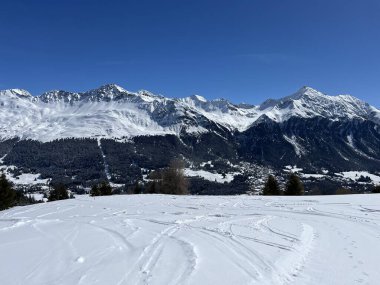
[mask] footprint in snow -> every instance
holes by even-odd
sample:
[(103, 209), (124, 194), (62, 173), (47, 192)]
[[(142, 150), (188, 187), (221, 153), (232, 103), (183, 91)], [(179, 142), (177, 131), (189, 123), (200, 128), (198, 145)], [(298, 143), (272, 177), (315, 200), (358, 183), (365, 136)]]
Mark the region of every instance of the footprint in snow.
[(78, 263), (84, 263), (85, 259), (85, 258), (81, 256), (77, 258), (76, 261)]

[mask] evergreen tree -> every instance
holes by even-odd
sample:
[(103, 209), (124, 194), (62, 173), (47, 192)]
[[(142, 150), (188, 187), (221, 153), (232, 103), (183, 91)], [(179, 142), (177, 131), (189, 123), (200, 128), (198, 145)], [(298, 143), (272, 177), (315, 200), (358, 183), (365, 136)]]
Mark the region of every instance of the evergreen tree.
[(129, 194), (141, 194), (142, 192), (142, 188), (138, 180), (137, 182), (136, 180), (135, 184), (128, 187), (127, 192)]
[(107, 182), (103, 181), (99, 187), (99, 190), (102, 196), (111, 195), (112, 195), (112, 187)]
[(375, 186), (372, 190), (372, 193), (380, 193), (380, 185)]
[(91, 189), (90, 194), (90, 196), (101, 196), (101, 193), (97, 184), (94, 184)]
[(338, 195), (353, 194), (352, 190), (345, 188), (341, 187), (337, 189), (335, 194)]
[(269, 175), (266, 183), (263, 189), (263, 195), (281, 195), (281, 193), (279, 185), (276, 179), (273, 175)]
[(14, 189), (12, 188), (12, 184), (7, 180), (5, 174), (0, 175), (0, 210), (8, 209), (9, 208), (13, 206), (15, 202), (16, 193)]
[(304, 187), (300, 179), (296, 174), (292, 173), (289, 177), (288, 182), (287, 180), (286, 188), (284, 194), (287, 195), (293, 195), (291, 196), (298, 195), (303, 195), (304, 193)]
[(60, 200), (69, 199), (69, 195), (66, 186), (63, 184), (57, 184), (50, 193), (49, 196), (48, 201), (53, 201)]
[(37, 200), (31, 195), (26, 195), (21, 191), (14, 191), (16, 192), (15, 201), (15, 205), (19, 206), (23, 206), (33, 204), (39, 203), (39, 201), (35, 201)]

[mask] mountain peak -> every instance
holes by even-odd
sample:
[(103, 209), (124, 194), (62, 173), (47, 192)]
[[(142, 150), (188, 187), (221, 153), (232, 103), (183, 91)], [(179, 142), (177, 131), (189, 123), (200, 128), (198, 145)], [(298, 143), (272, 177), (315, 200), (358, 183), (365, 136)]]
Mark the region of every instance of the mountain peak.
[(32, 95), (27, 91), (23, 89), (8, 89), (4, 90), (0, 90), (0, 94), (4, 94), (13, 96), (24, 97), (32, 97)]
[[(143, 90), (136, 92), (130, 92), (115, 84), (106, 84), (95, 89), (78, 93), (54, 90), (33, 98), (26, 90), (14, 89), (0, 91), (0, 102), (5, 106), (26, 105), (25, 110), (19, 109), (21, 117), (14, 116), (15, 123), (24, 120), (23, 115), (27, 112), (33, 112), (33, 125), (44, 124), (45, 120), (55, 120), (54, 113), (68, 119), (67, 125), (62, 123), (62, 137), (70, 135), (81, 136), (103, 135), (119, 137), (150, 133), (176, 133), (184, 125), (190, 122), (192, 127), (198, 124), (200, 128), (206, 128), (204, 124), (223, 126), (228, 129), (243, 131), (259, 118), (264, 115), (275, 122), (280, 123), (294, 117), (301, 118), (309, 118), (320, 117), (335, 121), (340, 119), (344, 120), (357, 118), (380, 123), (380, 110), (377, 109), (354, 97), (347, 95), (329, 96), (305, 85), (292, 95), (278, 99), (271, 99), (257, 106), (242, 104), (234, 104), (224, 99), (208, 100), (198, 95), (182, 98), (168, 98)], [(78, 116), (79, 112), (92, 128), (80, 129), (77, 134), (71, 125), (75, 120), (70, 119), (73, 112)], [(103, 128), (97, 128), (100, 117)], [(15, 128), (13, 132), (17, 133), (19, 129)], [(41, 103), (49, 103), (47, 106)], [(54, 134), (53, 129), (49, 129)]]
[(70, 92), (62, 90), (54, 90), (46, 92), (39, 96), (39, 98), (41, 101), (46, 103), (53, 102), (61, 101), (68, 102), (78, 101), (80, 98), (80, 94), (78, 93)]
[(196, 101), (203, 102), (207, 102), (207, 98), (206, 100), (203, 96), (197, 95), (194, 95), (190, 96), (190, 98)]
[(99, 91), (108, 92), (113, 91), (122, 92), (126, 92), (128, 91), (118, 85), (113, 83), (108, 83), (110, 84), (105, 84), (94, 90)]
[(298, 97), (305, 96), (312, 96), (310, 97), (319, 96), (324, 96), (325, 94), (311, 87), (307, 86), (304, 86), (297, 91), (297, 92), (290, 96), (291, 97), (300, 98)]

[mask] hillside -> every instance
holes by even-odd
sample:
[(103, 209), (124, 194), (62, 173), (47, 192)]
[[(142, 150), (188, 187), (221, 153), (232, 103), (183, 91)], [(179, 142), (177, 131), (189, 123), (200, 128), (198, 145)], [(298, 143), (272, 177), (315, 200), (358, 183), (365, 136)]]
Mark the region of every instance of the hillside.
[[(112, 83), (86, 92), (50, 91), (38, 96), (33, 96), (25, 90), (15, 89), (0, 91), (0, 103), (2, 110), (0, 114), (0, 166), (15, 183), (34, 184), (50, 181), (85, 186), (106, 179), (118, 185), (131, 184), (143, 179), (153, 170), (166, 167), (171, 159), (181, 156), (187, 163), (187, 174), (218, 182), (236, 182), (233, 186), (218, 190), (218, 194), (243, 193), (257, 189), (263, 181), (257, 181), (271, 172), (284, 178), (291, 169), (303, 169), (300, 173), (311, 185), (310, 189), (324, 188), (330, 194), (340, 185), (345, 172), (364, 173), (364, 177), (359, 176), (345, 181), (347, 185), (365, 181), (369, 185), (375, 183), (379, 177), (380, 149), (380, 110), (350, 95), (327, 95), (309, 87), (304, 87), (293, 94), (276, 100), (270, 99), (257, 106), (246, 104), (235, 104), (223, 99), (208, 100), (197, 94), (186, 98), (168, 98), (145, 91), (131, 92)], [(233, 179), (223, 180), (218, 177), (238, 177), (238, 182)], [(199, 187), (192, 192), (198, 193)]]

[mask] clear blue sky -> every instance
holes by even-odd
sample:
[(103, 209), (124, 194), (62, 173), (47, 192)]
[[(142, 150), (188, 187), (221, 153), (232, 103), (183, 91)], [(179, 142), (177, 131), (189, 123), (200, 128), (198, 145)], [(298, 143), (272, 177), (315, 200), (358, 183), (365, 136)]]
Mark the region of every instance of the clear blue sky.
[(237, 102), (259, 103), (269, 97), (276, 98), (291, 94), (305, 84), (329, 94), (349, 93), (380, 108), (380, 0), (374, 0), (227, 0), (129, 0), (121, 1), (103, 0), (0, 0), (0, 89), (13, 88), (24, 88), (36, 94), (53, 89), (63, 89), (73, 91), (84, 91), (106, 83), (116, 83), (132, 91), (145, 89), (171, 97), (181, 97), (199, 93), (209, 99), (222, 97)]

